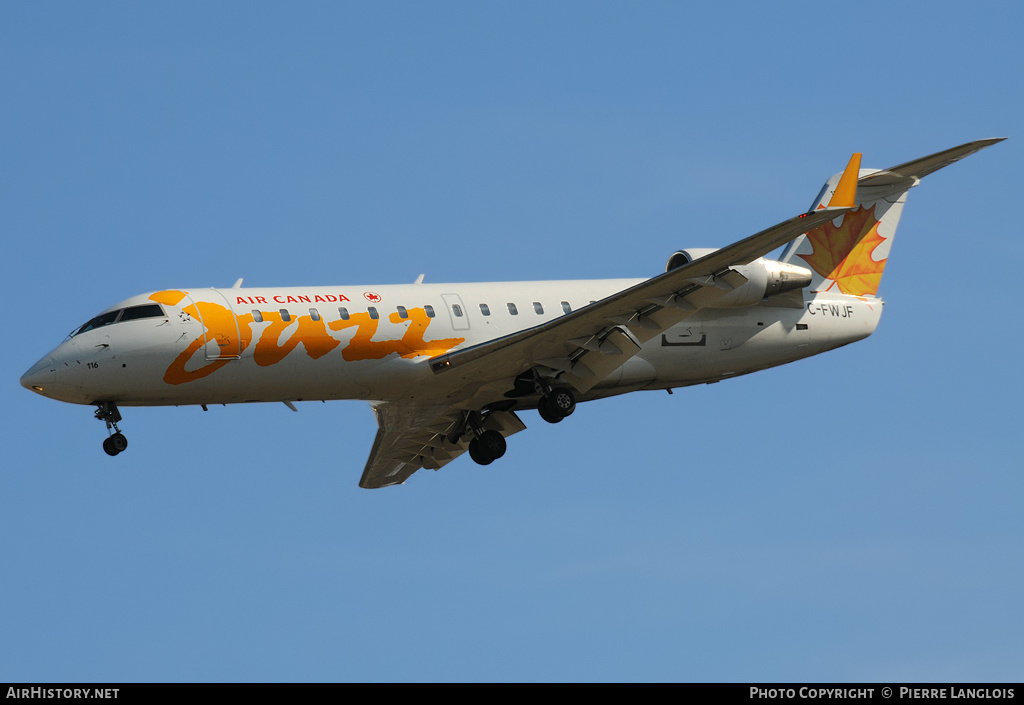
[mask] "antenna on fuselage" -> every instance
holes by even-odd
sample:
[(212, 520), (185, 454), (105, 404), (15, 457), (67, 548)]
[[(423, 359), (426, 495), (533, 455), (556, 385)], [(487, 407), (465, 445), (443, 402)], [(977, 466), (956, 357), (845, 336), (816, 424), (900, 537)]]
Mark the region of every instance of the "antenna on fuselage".
[(424, 280), (425, 274), (421, 273), (416, 279), (413, 284), (422, 284)]
[(240, 278), (233, 284), (234, 285), (230, 288), (235, 289), (241, 288), (242, 283), (244, 278)]

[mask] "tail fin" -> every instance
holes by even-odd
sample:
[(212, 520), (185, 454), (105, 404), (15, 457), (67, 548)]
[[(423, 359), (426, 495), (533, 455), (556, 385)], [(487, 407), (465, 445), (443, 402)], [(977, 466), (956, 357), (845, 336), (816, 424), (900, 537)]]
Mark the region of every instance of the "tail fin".
[(854, 154), (844, 172), (829, 178), (811, 207), (811, 211), (837, 205), (857, 208), (835, 221), (831, 221), (793, 240), (785, 249), (780, 261), (809, 266), (814, 274), (808, 291), (815, 293), (830, 291), (861, 296), (874, 296), (877, 292), (908, 191), (925, 176), (1005, 138), (997, 138), (972, 142), (885, 170), (859, 169), (860, 154)]

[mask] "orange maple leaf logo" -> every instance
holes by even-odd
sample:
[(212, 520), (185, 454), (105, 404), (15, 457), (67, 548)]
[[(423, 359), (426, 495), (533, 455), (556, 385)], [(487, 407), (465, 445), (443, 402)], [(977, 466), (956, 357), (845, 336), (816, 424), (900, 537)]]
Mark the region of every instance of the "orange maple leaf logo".
[(830, 221), (806, 234), (814, 249), (810, 255), (800, 255), (818, 274), (832, 281), (827, 290), (836, 285), (842, 293), (854, 295), (873, 295), (877, 292), (887, 259), (875, 261), (872, 255), (876, 248), (886, 240), (877, 233), (879, 222), (874, 216), (875, 205), (868, 209), (860, 208), (846, 214), (838, 228)]

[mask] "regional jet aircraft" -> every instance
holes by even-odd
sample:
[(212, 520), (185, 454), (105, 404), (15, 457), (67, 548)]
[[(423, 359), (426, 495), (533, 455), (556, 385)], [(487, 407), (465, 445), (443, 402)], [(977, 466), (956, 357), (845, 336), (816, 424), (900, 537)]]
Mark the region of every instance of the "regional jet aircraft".
[[(639, 390), (666, 389), (713, 382), (805, 358), (868, 337), (877, 327), (883, 302), (876, 296), (908, 190), (929, 174), (1001, 140), (991, 139), (972, 142), (884, 170), (860, 169), (860, 154), (854, 154), (845, 171), (828, 180), (808, 211), (721, 249), (684, 249), (670, 255), (664, 274), (645, 279), (436, 284), (386, 285), (253, 288), (162, 290), (131, 297), (86, 322), (24, 374), (21, 385), (46, 397), (96, 407), (95, 416), (107, 425), (103, 449), (112, 457), (127, 449), (127, 440), (119, 429), (120, 407), (277, 402), (348, 399), (369, 400), (380, 425), (359, 485), (368, 489), (400, 484), (420, 468), (439, 469), (467, 451), (476, 463), (487, 465), (504, 455), (507, 437), (526, 428), (518, 412), (536, 409), (543, 420), (556, 424), (572, 414), (577, 403)], [(778, 261), (764, 257), (786, 244)]]

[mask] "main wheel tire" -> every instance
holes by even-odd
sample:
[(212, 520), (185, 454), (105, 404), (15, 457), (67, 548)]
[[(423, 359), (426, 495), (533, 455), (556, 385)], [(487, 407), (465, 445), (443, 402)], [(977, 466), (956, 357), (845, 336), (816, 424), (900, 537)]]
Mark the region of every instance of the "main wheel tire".
[(569, 416), (575, 411), (576, 401), (574, 393), (569, 388), (558, 388), (553, 390), (547, 397), (549, 410), (559, 415), (563, 418)]
[(558, 415), (554, 415), (547, 409), (547, 397), (541, 399), (537, 409), (539, 414), (543, 420), (549, 423), (558, 423), (564, 418)]
[(469, 444), (469, 455), (478, 465), (488, 465), (493, 462), (494, 458), (489, 457), (486, 453), (486, 449), (481, 444), (479, 438), (473, 438)]
[(507, 449), (507, 444), (505, 439), (500, 432), (493, 430), (487, 430), (479, 438), (480, 445), (491, 461), (501, 458), (505, 453)]
[(539, 407), (542, 417), (549, 422), (556, 423), (553, 419), (560, 420), (570, 415), (574, 412), (576, 405), (575, 396), (572, 391), (566, 388), (553, 389), (549, 394), (542, 398)]

